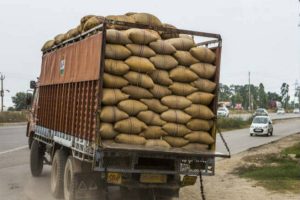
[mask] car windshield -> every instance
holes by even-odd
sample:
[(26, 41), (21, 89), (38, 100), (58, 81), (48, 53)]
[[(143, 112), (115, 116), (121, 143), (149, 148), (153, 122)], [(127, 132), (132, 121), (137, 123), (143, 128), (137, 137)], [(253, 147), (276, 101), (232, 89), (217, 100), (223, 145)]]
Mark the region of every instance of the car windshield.
[(260, 117), (258, 118), (254, 118), (253, 123), (261, 124), (265, 124), (269, 121), (267, 120), (269, 119)]
[(257, 109), (256, 112), (261, 113), (265, 111), (262, 109)]
[(225, 111), (225, 109), (224, 108), (220, 108), (217, 110), (221, 111)]

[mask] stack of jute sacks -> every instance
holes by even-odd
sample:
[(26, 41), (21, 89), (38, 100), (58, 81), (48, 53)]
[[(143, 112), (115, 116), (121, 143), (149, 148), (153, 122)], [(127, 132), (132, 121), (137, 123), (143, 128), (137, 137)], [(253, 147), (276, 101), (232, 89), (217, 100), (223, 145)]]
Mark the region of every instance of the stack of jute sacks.
[[(127, 29), (123, 27), (114, 25), (107, 30), (103, 84), (102, 108), (100, 112), (100, 134), (102, 140), (112, 140), (118, 143), (141, 145), (163, 148), (177, 147), (196, 150), (201, 149), (206, 149), (215, 142), (210, 133), (213, 125), (214, 114), (209, 107), (213, 101), (216, 85), (213, 81), (217, 67), (213, 65), (215, 61), (215, 53), (206, 47), (196, 47), (194, 40), (190, 36), (171, 33), (157, 32), (152, 30), (132, 28)], [(125, 19), (130, 22), (160, 26), (175, 28), (171, 25), (163, 25), (154, 15), (130, 13), (123, 18), (119, 16), (108, 16), (107, 18), (121, 21)], [(96, 16), (89, 16), (88, 20), (81, 20), (87, 23)], [(101, 23), (102, 18), (96, 17), (100, 20), (89, 28), (94, 27), (97, 23)]]

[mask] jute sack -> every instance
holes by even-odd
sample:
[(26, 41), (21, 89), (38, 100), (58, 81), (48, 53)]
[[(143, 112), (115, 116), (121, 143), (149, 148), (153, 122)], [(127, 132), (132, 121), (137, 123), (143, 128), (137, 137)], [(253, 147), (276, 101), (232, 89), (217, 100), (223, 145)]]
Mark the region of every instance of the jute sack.
[(175, 47), (163, 40), (157, 40), (159, 41), (152, 42), (148, 45), (158, 54), (167, 55), (170, 55), (176, 52), (176, 51)]
[(149, 111), (143, 111), (138, 114), (137, 117), (139, 119), (148, 125), (155, 126), (161, 126), (167, 123), (165, 121), (161, 119), (160, 115), (152, 111), (148, 110)]
[(124, 44), (122, 45), (130, 44), (133, 42), (131, 41), (126, 33), (115, 29), (108, 29), (106, 32), (106, 39), (107, 43), (118, 44)]
[(136, 23), (141, 24), (155, 26), (162, 26), (162, 24), (160, 20), (155, 16), (151, 14), (147, 13), (135, 13), (137, 14), (130, 15), (135, 21)]
[(51, 48), (55, 45), (55, 41), (54, 40), (50, 40), (46, 42), (45, 43), (42, 48), (41, 50), (43, 51), (47, 50)]
[(195, 44), (193, 40), (185, 38), (170, 38), (172, 39), (164, 40), (168, 43), (172, 45), (177, 49), (175, 50), (185, 51), (189, 51), (193, 46), (194, 48)]
[(142, 131), (147, 129), (147, 125), (143, 122), (134, 117), (132, 117), (116, 122), (114, 126), (114, 129), (122, 133), (131, 134), (138, 134), (142, 132)]
[(201, 91), (211, 93), (215, 90), (216, 86), (216, 83), (213, 82), (209, 80), (205, 79), (202, 79), (200, 78), (195, 81), (191, 83), (191, 85), (197, 88)]
[(169, 55), (157, 55), (155, 56), (150, 58), (150, 61), (154, 64), (156, 68), (164, 70), (168, 70), (172, 69), (178, 65), (178, 63), (176, 59)]
[(128, 35), (131, 41), (136, 44), (148, 45), (150, 43), (159, 39), (159, 35), (156, 34), (150, 31), (144, 29), (130, 28), (132, 29), (128, 29), (126, 32)]
[(173, 136), (182, 137), (191, 132), (192, 131), (185, 126), (185, 125), (173, 123), (168, 123), (166, 124), (162, 127), (164, 131), (166, 131), (167, 132), (169, 136)]
[(186, 124), (191, 118), (192, 117), (180, 110), (169, 109), (169, 110), (162, 113), (161, 116), (162, 119), (168, 122), (175, 123)]
[(181, 147), (186, 145), (190, 142), (189, 141), (180, 137), (164, 136), (163, 139), (169, 144), (173, 147)]
[(104, 73), (103, 78), (103, 83), (105, 88), (121, 88), (127, 85), (128, 85), (128, 81), (125, 79), (119, 76), (112, 75), (107, 73)]
[(209, 148), (207, 144), (191, 143), (190, 143), (186, 145), (181, 148), (191, 151), (205, 151), (209, 149), (207, 148)]
[(167, 108), (169, 107), (162, 105), (160, 101), (156, 99), (142, 99), (140, 100), (148, 106), (148, 109), (160, 114), (161, 113), (169, 109)]
[(192, 105), (184, 110), (187, 113), (194, 118), (197, 118), (207, 120), (211, 119), (215, 116), (214, 115), (210, 108), (204, 105), (196, 104), (192, 104)]
[[(108, 15), (110, 16), (106, 16), (106, 19), (118, 21), (122, 22), (135, 23), (135, 21), (132, 17), (124, 15)], [(126, 26), (119, 25), (113, 24), (115, 25), (109, 25), (109, 28), (116, 29), (125, 29), (128, 27)]]
[[(166, 39), (174, 38), (178, 38), (179, 36), (179, 34), (177, 32), (173, 31), (163, 31), (160, 33), (161, 37), (161, 38)], [(170, 24), (164, 23), (163, 26), (165, 28), (176, 29), (176, 27)]]
[(127, 16), (131, 16), (135, 14), (137, 14), (137, 12), (128, 12), (124, 14)]
[(181, 96), (173, 95), (169, 95), (171, 96), (166, 96), (161, 99), (161, 101), (162, 103), (170, 108), (175, 109), (184, 109), (190, 106), (193, 103), (190, 100), (185, 97)]
[(176, 59), (180, 65), (189, 66), (193, 64), (200, 62), (189, 53), (191, 52), (185, 51), (181, 51), (177, 50), (176, 53), (173, 54)]
[(118, 109), (117, 107), (113, 106), (104, 106), (101, 111), (100, 116), (101, 121), (109, 123), (113, 123), (117, 121), (119, 121), (125, 119), (129, 117), (126, 113)]
[(149, 88), (153, 88), (154, 86), (154, 84), (152, 80), (148, 75), (132, 71), (131, 71), (124, 75), (124, 77), (130, 84), (142, 87), (147, 89)]
[(192, 65), (191, 64), (190, 69), (197, 74), (200, 78), (211, 79), (215, 74), (216, 70), (216, 66), (210, 64), (204, 63), (197, 63)]
[(66, 34), (57, 34), (59, 35), (55, 36), (54, 40), (56, 45), (60, 44), (61, 43), (66, 40)]
[(110, 123), (106, 123), (102, 122), (100, 125), (100, 135), (102, 139), (112, 139), (119, 134), (118, 132), (114, 130), (113, 126), (114, 125)]
[(125, 47), (121, 45), (113, 44), (106, 44), (105, 54), (105, 58), (107, 58), (119, 60), (123, 60), (131, 56), (131, 52)]
[(151, 89), (150, 90), (150, 91), (155, 98), (159, 99), (165, 96), (170, 95), (171, 95), (172, 92), (167, 88), (167, 87), (156, 84), (153, 85), (155, 86)]
[(173, 84), (169, 86), (169, 88), (172, 92), (172, 93), (176, 95), (185, 96), (189, 95), (194, 92), (198, 90), (197, 89), (189, 84), (185, 83), (174, 82)]
[(185, 34), (179, 34), (179, 37), (182, 38), (188, 39), (193, 41), (195, 44), (193, 37), (191, 35)]
[(141, 57), (136, 56), (132, 56), (125, 60), (126, 65), (127, 63), (128, 65), (132, 71), (140, 72), (144, 73), (148, 73), (153, 71), (155, 70), (155, 66), (149, 61), (149, 59)]
[(149, 58), (156, 55), (156, 53), (149, 47), (145, 45), (133, 44), (127, 44), (126, 46), (132, 53), (132, 55), (136, 56)]
[(177, 66), (176, 68), (172, 69), (169, 73), (170, 78), (174, 81), (182, 82), (186, 82), (188, 83), (194, 81), (199, 78), (198, 77), (197, 74), (192, 71), (189, 69), (183, 66)]
[(81, 34), (83, 30), (83, 25), (79, 24), (76, 28), (78, 30), (79, 34)]
[(97, 17), (94, 15), (87, 15), (83, 17), (82, 17), (80, 21), (80, 23), (83, 27), (86, 22), (88, 20), (93, 17)]
[(187, 127), (192, 130), (195, 131), (209, 131), (212, 127), (213, 125), (213, 121), (211, 120), (194, 119), (193, 119), (192, 119), (187, 123)]
[(186, 139), (190, 142), (194, 142), (206, 144), (212, 144), (214, 143), (214, 139), (212, 137), (208, 132), (200, 131), (195, 131), (190, 133), (183, 137)]
[(105, 105), (114, 105), (124, 100), (129, 98), (129, 95), (128, 95), (124, 93), (119, 89), (112, 89), (104, 88), (103, 90), (102, 103)]
[(147, 110), (149, 108), (145, 104), (141, 102), (136, 100), (129, 99), (127, 100), (122, 101), (118, 104), (118, 108), (123, 111), (127, 113), (128, 115), (133, 116), (137, 115), (139, 112)]
[(87, 31), (103, 23), (104, 19), (104, 18), (99, 16), (95, 16), (90, 18), (84, 23), (83, 27), (83, 31)]
[(134, 135), (122, 134), (120, 134), (116, 136), (115, 141), (118, 143), (130, 144), (135, 145), (144, 145), (146, 143), (146, 139), (140, 136)]
[(162, 129), (162, 127), (158, 126), (148, 126), (148, 128), (139, 135), (142, 136), (146, 138), (147, 139), (158, 139), (162, 137), (163, 136), (169, 135)]
[(163, 70), (156, 70), (151, 73), (150, 74), (151, 79), (152, 77), (153, 82), (154, 82), (161, 85), (168, 86), (172, 84), (173, 82), (169, 77), (169, 73), (167, 71)]
[(114, 75), (121, 76), (125, 74), (129, 71), (129, 67), (125, 62), (118, 60), (109, 59), (105, 59), (105, 62), (104, 71)]
[(136, 99), (148, 99), (153, 98), (153, 95), (147, 90), (143, 88), (135, 86), (129, 85), (131, 86), (126, 86), (122, 88), (122, 91), (130, 96), (131, 98)]
[(66, 40), (70, 39), (71, 38), (75, 37), (80, 34), (79, 30), (76, 28), (72, 28), (74, 29), (70, 29), (66, 34)]
[(208, 63), (213, 63), (215, 61), (216, 57), (215, 53), (211, 50), (209, 48), (203, 47), (195, 47), (190, 50), (190, 53), (201, 62)]
[(164, 140), (158, 139), (150, 139), (146, 141), (145, 146), (148, 147), (159, 147), (168, 148), (172, 147)]
[(214, 95), (210, 93), (202, 92), (195, 92), (187, 96), (187, 99), (191, 100), (192, 103), (196, 104), (209, 105), (212, 101), (214, 97)]

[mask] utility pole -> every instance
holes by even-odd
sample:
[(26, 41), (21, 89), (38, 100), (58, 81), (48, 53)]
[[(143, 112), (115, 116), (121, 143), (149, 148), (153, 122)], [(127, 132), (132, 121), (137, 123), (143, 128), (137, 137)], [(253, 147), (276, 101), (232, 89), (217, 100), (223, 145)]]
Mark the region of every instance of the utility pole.
[(251, 107), (251, 93), (250, 80), (250, 75), (251, 75), (249, 70), (248, 75), (248, 83), (249, 97), (249, 110), (251, 111), (252, 110)]
[(0, 71), (0, 75), (1, 87), (0, 93), (1, 97), (1, 112), (3, 112), (3, 107), (4, 107), (3, 103), (4, 95), (3, 82), (5, 78), (5, 77)]

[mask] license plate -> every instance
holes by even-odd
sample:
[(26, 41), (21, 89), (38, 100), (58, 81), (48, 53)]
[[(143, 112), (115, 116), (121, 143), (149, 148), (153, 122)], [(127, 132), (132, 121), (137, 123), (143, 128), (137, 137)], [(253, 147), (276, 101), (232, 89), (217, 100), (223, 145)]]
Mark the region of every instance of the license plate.
[(255, 132), (263, 132), (263, 130), (261, 129), (254, 129)]
[(197, 177), (198, 176), (188, 176), (186, 174), (183, 178), (182, 183), (181, 181), (182, 186), (186, 186), (193, 185), (196, 183)]
[(140, 182), (145, 183), (166, 183), (167, 181), (167, 175), (153, 174), (141, 174), (140, 177)]
[(114, 184), (121, 184), (122, 182), (122, 175), (119, 173), (108, 172), (107, 175), (107, 183)]

